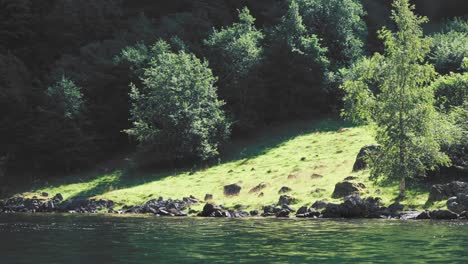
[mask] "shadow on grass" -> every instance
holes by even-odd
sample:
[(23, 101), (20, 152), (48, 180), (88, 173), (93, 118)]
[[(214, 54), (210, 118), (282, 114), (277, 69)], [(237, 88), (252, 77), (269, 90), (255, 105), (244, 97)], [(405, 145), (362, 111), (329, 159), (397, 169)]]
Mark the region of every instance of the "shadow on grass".
[(113, 181), (99, 180), (105, 178), (106, 175), (102, 172), (89, 173), (80, 179), (78, 176), (70, 176), (55, 182), (51, 185), (35, 186), (36, 191), (45, 187), (51, 188), (63, 186), (81, 182), (89, 182), (96, 181), (95, 185), (69, 198), (78, 197), (83, 197), (87, 198), (103, 194), (113, 190), (129, 188), (161, 180), (169, 176), (184, 173), (194, 173), (198, 171), (206, 169), (212, 166), (234, 161), (239, 161), (246, 162), (249, 160), (265, 154), (268, 150), (273, 149), (296, 137), (316, 132), (317, 133), (337, 131), (341, 128), (352, 127), (352, 124), (334, 118), (322, 119), (296, 121), (268, 126), (262, 128), (251, 134), (238, 139), (233, 139), (231, 143), (227, 144), (223, 150), (219, 160), (215, 163), (206, 163), (198, 166), (173, 169), (130, 169), (127, 165), (122, 165), (118, 176)]

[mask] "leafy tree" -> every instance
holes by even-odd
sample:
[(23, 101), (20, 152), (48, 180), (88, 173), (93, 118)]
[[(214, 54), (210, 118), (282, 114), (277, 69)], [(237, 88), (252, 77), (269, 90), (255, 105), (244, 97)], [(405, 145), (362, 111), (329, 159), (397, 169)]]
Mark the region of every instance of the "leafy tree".
[(205, 44), (208, 48), (208, 57), (216, 75), (219, 76), (218, 84), (220, 88), (219, 93), (221, 98), (227, 102), (227, 106), (233, 116), (241, 121), (236, 126), (245, 127), (252, 126), (258, 119), (257, 112), (262, 110), (257, 108), (261, 103), (263, 95), (262, 86), (257, 78), (258, 68), (263, 60), (263, 49), (261, 46), (261, 42), (264, 37), (263, 33), (255, 28), (254, 24), (255, 19), (246, 7), (239, 12), (239, 22), (220, 30), (216, 30), (205, 40)]
[(87, 131), (85, 127), (86, 123), (84, 119), (84, 102), (83, 95), (80, 88), (72, 81), (63, 77), (45, 90), (45, 102), (36, 114), (33, 124), (33, 132), (29, 139), (29, 149), (30, 153), (25, 153), (23, 158), (31, 160), (26, 161), (36, 169), (57, 171), (58, 170), (64, 170), (68, 172), (81, 169), (84, 166), (88, 166), (90, 161), (89, 153), (94, 152), (93, 139)]
[(218, 99), (214, 85), (216, 80), (208, 66), (207, 62), (202, 62), (192, 54), (188, 54), (183, 51), (176, 53), (171, 52), (168, 44), (162, 40), (149, 48), (141, 44), (135, 48), (128, 48), (123, 51), (121, 59), (127, 60), (136, 66), (135, 70), (140, 73), (141, 82), (140, 89), (133, 85), (130, 95), (132, 103), (131, 116), (133, 127), (125, 131), (130, 135), (136, 138), (140, 144), (140, 150), (144, 153), (151, 153), (151, 159), (155, 162), (185, 160), (207, 160), (217, 156), (222, 143), (226, 140), (229, 134), (229, 125), (221, 108), (224, 103)]
[(304, 19), (304, 23), (309, 33), (317, 34), (323, 40), (322, 45), (328, 49), (328, 56), (335, 69), (348, 65), (363, 55), (364, 40), (365, 40), (367, 33), (366, 25), (363, 19), (365, 14), (360, 0), (298, 0), (299, 9)]
[(286, 14), (282, 17), (281, 21), (270, 33), (267, 40), (267, 64), (264, 65), (263, 73), (268, 91), (268, 96), (269, 104), (267, 108), (271, 118), (281, 118), (303, 116), (312, 112), (327, 108), (326, 95), (325, 91), (322, 86), (329, 62), (325, 55), (327, 50), (320, 45), (320, 41), (316, 35), (309, 35), (299, 13), (299, 6), (296, 1), (292, 1)]
[(384, 68), (378, 77), (378, 91), (372, 91), (363, 79), (372, 79), (372, 71), (366, 71), (358, 74), (359, 78), (348, 80), (344, 83), (343, 88), (347, 93), (345, 100), (353, 107), (347, 110), (347, 116), (356, 119), (366, 119), (372, 123), (376, 130), (376, 141), (382, 145), (382, 151), (377, 161), (371, 165), (371, 174), (375, 177), (381, 176), (400, 179), (400, 198), (405, 197), (405, 180), (425, 173), (426, 169), (434, 169), (437, 165), (450, 163), (448, 157), (440, 151), (440, 146), (435, 133), (437, 124), (433, 121), (438, 117), (434, 107), (434, 92), (428, 85), (436, 75), (433, 66), (424, 63), (425, 58), (430, 49), (430, 40), (423, 37), (421, 26), (427, 19), (416, 15), (411, 11), (415, 8), (410, 5), (408, 0), (396, 0), (393, 4), (392, 18), (397, 26), (398, 32), (392, 32), (384, 28), (380, 32), (380, 36), (384, 41), (386, 54), (374, 56), (376, 61), (380, 60)]
[(52, 110), (61, 115), (65, 118), (73, 119), (80, 115), (82, 110), (83, 104), (83, 96), (79, 87), (77, 87), (73, 81), (67, 79), (63, 76), (61, 80), (49, 87), (46, 91), (46, 93), (50, 101), (50, 105), (52, 108)]

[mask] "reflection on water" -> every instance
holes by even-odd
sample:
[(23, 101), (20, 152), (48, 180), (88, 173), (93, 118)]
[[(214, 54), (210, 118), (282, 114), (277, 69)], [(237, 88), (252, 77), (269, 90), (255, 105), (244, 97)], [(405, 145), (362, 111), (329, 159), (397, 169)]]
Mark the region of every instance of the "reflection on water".
[(17, 263), (210, 263), (216, 262), (223, 263), (253, 262), (282, 263), (288, 262), (305, 263), (428, 263), (467, 263), (468, 255), (468, 222), (393, 221), (383, 220), (332, 220), (220, 219), (176, 218), (94, 216), (72, 215), (0, 215), (0, 264)]

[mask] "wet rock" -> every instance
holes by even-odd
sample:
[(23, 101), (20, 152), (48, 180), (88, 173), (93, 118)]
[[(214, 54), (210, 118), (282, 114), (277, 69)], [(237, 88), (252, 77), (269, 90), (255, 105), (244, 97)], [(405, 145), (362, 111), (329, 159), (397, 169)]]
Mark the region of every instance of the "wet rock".
[(257, 210), (254, 210), (250, 211), (250, 213), (251, 216), (255, 216), (259, 215), (259, 211)]
[(323, 218), (340, 218), (341, 216), (341, 207), (339, 204), (329, 203), (328, 203), (325, 208), (322, 212)]
[(308, 212), (308, 208), (305, 206), (300, 207), (297, 211), (296, 214), (297, 215), (302, 215)]
[(213, 199), (213, 195), (211, 194), (206, 194), (204, 200), (204, 201), (208, 201)]
[(286, 210), (281, 210), (276, 213), (276, 217), (289, 217), (290, 211)]
[(232, 184), (224, 186), (224, 195), (229, 196), (234, 196), (239, 194), (242, 188), (240, 185), (236, 184)]
[(458, 217), (458, 215), (448, 210), (435, 210), (430, 212), (431, 219), (438, 220), (446, 220), (457, 219)]
[(281, 212), (281, 208), (277, 207), (273, 205), (268, 205), (263, 207), (263, 211), (262, 216), (264, 217), (271, 216), (275, 216), (280, 210)]
[(292, 191), (292, 189), (286, 186), (284, 186), (277, 192), (280, 194), (287, 193), (291, 191)]
[(464, 192), (457, 194), (457, 196), (452, 197), (448, 199), (446, 204), (448, 209), (453, 212), (458, 213), (460, 213), (464, 211), (468, 211), (468, 190), (465, 190)]
[(377, 154), (381, 149), (382, 148), (378, 145), (367, 145), (363, 147), (362, 147), (359, 152), (356, 158), (356, 160), (353, 166), (353, 171), (357, 171), (362, 170), (367, 168), (367, 165), (366, 158), (372, 158), (376, 156)]
[(279, 199), (278, 204), (279, 205), (281, 206), (285, 204), (287, 205), (291, 204), (294, 200), (294, 197), (290, 195), (281, 195)]
[(456, 196), (460, 193), (465, 193), (463, 192), (468, 191), (468, 182), (455, 181), (450, 183), (444, 184), (436, 184), (431, 187), (428, 201), (431, 202), (437, 201), (441, 201), (448, 198)]
[(360, 183), (356, 183), (344, 181), (336, 184), (335, 187), (334, 191), (332, 195), (333, 198), (339, 198), (348, 196), (352, 194), (357, 194), (361, 192), (366, 188), (364, 184)]
[(328, 202), (321, 200), (319, 200), (315, 202), (311, 207), (311, 208), (319, 210), (322, 209), (326, 208), (327, 204), (328, 204)]
[(395, 202), (388, 206), (388, 210), (392, 213), (396, 213), (403, 210), (404, 208), (405, 207), (398, 202)]
[(213, 203), (206, 203), (204, 207), (203, 208), (202, 212), (199, 213), (198, 216), (207, 217), (221, 217), (223, 216), (223, 212), (224, 210), (219, 206)]
[(190, 209), (188, 213), (191, 215), (193, 214), (197, 214), (199, 212), (197, 210), (191, 209)]
[(295, 209), (289, 205), (288, 204), (284, 204), (281, 206), (282, 210), (288, 210), (290, 212), (295, 212)]
[(254, 187), (248, 192), (250, 193), (255, 193), (260, 191), (267, 187), (269, 184), (265, 182), (263, 182)]
[(405, 211), (401, 213), (400, 218), (402, 220), (413, 220), (417, 219), (417, 218), (420, 214), (420, 212), (416, 211)]
[(63, 194), (57, 193), (52, 199), (52, 200), (57, 201), (63, 201), (64, 199), (62, 195)]
[(379, 204), (380, 202), (380, 198), (375, 198), (371, 197), (363, 199), (358, 195), (351, 195), (346, 197), (343, 203), (339, 204), (335, 204), (329, 203), (322, 212), (324, 218), (335, 218), (339, 217), (346, 218), (380, 218), (382, 209)]
[(424, 220), (431, 219), (430, 212), (431, 211), (425, 211), (421, 212), (418, 216), (417, 214), (416, 220)]
[(464, 220), (468, 220), (468, 211), (465, 211), (461, 213), (460, 212), (459, 219)]

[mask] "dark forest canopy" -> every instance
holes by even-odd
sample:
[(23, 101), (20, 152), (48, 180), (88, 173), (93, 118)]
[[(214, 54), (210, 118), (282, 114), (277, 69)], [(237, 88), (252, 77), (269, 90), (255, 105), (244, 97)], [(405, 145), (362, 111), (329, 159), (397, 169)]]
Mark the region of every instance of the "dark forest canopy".
[[(338, 114), (342, 106), (343, 92), (338, 88), (349, 73), (362, 57), (384, 48), (376, 33), (382, 26), (393, 27), (390, 17), (391, 1), (379, 0), (204, 0), (140, 1), (118, 0), (0, 0), (0, 152), (2, 171), (16, 172), (25, 168), (37, 171), (69, 172), (90, 166), (116, 152), (123, 151), (152, 140), (156, 149), (160, 147), (156, 142), (164, 141), (164, 133), (169, 133), (156, 117), (178, 118), (171, 120), (175, 130), (183, 121), (186, 141), (176, 149), (190, 149), (190, 155), (174, 154), (172, 159), (200, 158), (204, 160), (215, 157), (230, 130), (235, 137), (269, 123), (285, 120)], [(428, 59), (440, 73), (457, 72), (458, 81), (466, 81), (459, 66), (464, 57), (468, 57), (466, 44), (467, 34), (463, 17), (468, 15), (466, 0), (415, 0), (416, 12), (429, 17), (430, 23), (425, 30), (439, 40)], [(137, 117), (145, 110), (145, 103), (152, 102), (151, 91), (174, 84), (177, 77), (169, 72), (179, 72), (178, 63), (190, 70), (178, 79), (184, 98), (192, 98), (193, 93), (203, 93), (203, 98), (192, 99), (200, 105), (194, 107), (189, 100), (181, 100), (169, 90), (161, 98), (174, 101), (172, 110), (160, 108), (142, 124)], [(202, 109), (207, 104), (213, 110), (200, 116), (183, 115), (189, 109)], [(145, 93), (148, 101), (136, 101), (135, 91), (130, 92), (130, 83)], [(445, 22), (459, 16), (459, 25), (444, 29)], [(134, 131), (139, 126), (140, 137), (131, 137), (123, 131)], [(166, 75), (160, 76), (151, 69), (169, 70)], [(460, 45), (445, 47), (445, 38)], [(165, 50), (156, 51), (157, 43), (164, 43)], [(173, 60), (173, 63), (158, 61), (158, 57)], [(207, 137), (213, 131), (218, 131), (217, 137)], [(201, 71), (206, 79), (194, 76)]]

